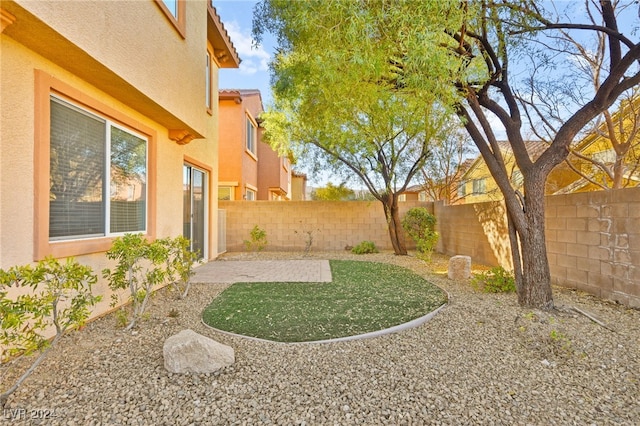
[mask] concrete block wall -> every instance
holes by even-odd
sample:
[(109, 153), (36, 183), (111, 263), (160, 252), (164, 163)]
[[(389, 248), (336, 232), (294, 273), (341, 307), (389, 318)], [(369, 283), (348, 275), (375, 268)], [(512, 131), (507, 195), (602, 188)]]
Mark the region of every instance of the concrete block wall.
[(489, 265), (500, 265), (508, 269), (512, 269), (512, 263), (504, 204), (500, 202), (492, 202), (446, 206), (441, 202), (436, 202), (434, 208), (434, 213), (437, 219), (436, 228), (440, 235), (436, 251), (452, 256), (457, 255), (466, 255), (471, 256), (474, 262)]
[(630, 188), (614, 191), (602, 191), (547, 197), (546, 217), (548, 254), (553, 283), (567, 287), (579, 289), (603, 298), (617, 301), (626, 305), (640, 308), (640, 188)]
[[(579, 289), (603, 298), (617, 301), (631, 307), (640, 307), (640, 188), (552, 196), (546, 197), (546, 230), (548, 254), (553, 284)], [(313, 235), (312, 250), (341, 250), (365, 240), (373, 241), (379, 249), (392, 250), (382, 206), (379, 201), (329, 202), (220, 201), (219, 208), (227, 210), (227, 250), (241, 252), (253, 226), (257, 225), (266, 230), (269, 250), (304, 251), (308, 231)], [(470, 255), (475, 262), (492, 266), (500, 265), (508, 269), (512, 268), (504, 203), (495, 202), (448, 206), (442, 204), (409, 201), (400, 203), (401, 218), (411, 206), (427, 207), (437, 218), (437, 227), (440, 237), (436, 250), (447, 255)], [(408, 236), (406, 242), (409, 249), (416, 247)]]
[[(313, 239), (312, 250), (343, 250), (347, 246), (354, 246), (365, 240), (373, 241), (379, 249), (388, 250), (392, 249), (383, 208), (379, 201), (350, 201), (346, 202), (318, 201), (311, 202), (301, 201), (282, 202), (274, 201), (219, 201), (219, 208), (226, 210), (227, 224), (227, 251), (244, 251), (244, 240), (248, 240), (250, 232), (256, 224), (266, 231), (268, 243), (266, 250), (303, 251), (310, 232)], [(419, 206), (428, 208), (433, 213), (433, 204), (415, 201), (399, 202), (401, 218), (411, 207)], [(408, 249), (416, 247), (408, 236), (406, 241)]]

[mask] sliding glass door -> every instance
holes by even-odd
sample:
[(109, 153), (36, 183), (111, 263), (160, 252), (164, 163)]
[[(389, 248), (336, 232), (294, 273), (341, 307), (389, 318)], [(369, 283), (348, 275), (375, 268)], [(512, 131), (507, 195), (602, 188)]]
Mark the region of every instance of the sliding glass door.
[(191, 240), (191, 250), (198, 252), (199, 258), (207, 258), (208, 252), (207, 242), (208, 226), (207, 220), (208, 214), (208, 201), (207, 197), (208, 191), (207, 184), (208, 180), (207, 176), (207, 172), (186, 163), (183, 168), (184, 208), (183, 207), (184, 225), (183, 235)]

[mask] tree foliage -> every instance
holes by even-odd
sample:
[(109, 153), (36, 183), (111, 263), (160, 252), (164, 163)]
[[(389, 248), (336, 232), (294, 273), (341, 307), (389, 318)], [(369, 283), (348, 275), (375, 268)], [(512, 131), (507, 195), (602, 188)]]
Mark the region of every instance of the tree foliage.
[(337, 201), (345, 201), (351, 199), (353, 199), (355, 195), (354, 191), (347, 187), (344, 182), (343, 182), (338, 185), (328, 182), (325, 187), (315, 189), (311, 195), (312, 200)]
[(264, 30), (275, 33), (279, 43), (279, 51), (272, 65), (275, 108), (263, 115), (266, 138), (271, 145), (283, 151), (292, 147), (299, 152), (307, 149), (307, 154), (295, 156), (322, 161), (346, 175), (356, 176), (384, 206), (392, 243), (397, 254), (406, 254), (397, 211), (397, 198), (408, 186), (425, 163), (430, 154), (432, 142), (439, 138), (442, 127), (450, 118), (456, 93), (451, 81), (452, 72), (468, 72), (460, 67), (463, 60), (450, 54), (446, 46), (453, 45), (441, 28), (460, 27), (462, 15), (447, 2), (382, 1), (360, 2), (345, 0), (293, 2), (281, 0), (266, 0), (259, 5), (254, 14), (254, 30), (258, 37)]

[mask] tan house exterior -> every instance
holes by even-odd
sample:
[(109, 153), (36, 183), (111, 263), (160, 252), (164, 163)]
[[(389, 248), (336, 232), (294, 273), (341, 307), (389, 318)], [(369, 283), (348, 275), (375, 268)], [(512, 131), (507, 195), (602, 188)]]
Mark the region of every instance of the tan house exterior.
[(267, 144), (262, 141), (262, 130), (259, 117), (263, 110), (262, 98), (259, 90), (219, 90), (220, 133), (219, 156), (219, 200), (243, 200), (251, 201), (260, 200), (290, 200), (291, 188), (291, 165), (288, 158), (277, 153)]
[[(482, 156), (478, 155), (460, 178), (457, 189), (457, 196), (453, 204), (468, 204), (502, 200), (503, 197)], [(524, 193), (522, 174), (517, 166), (514, 155), (508, 142), (502, 141), (498, 142), (513, 189)], [(545, 186), (545, 194), (552, 194), (575, 179), (575, 174), (566, 167), (561, 164), (552, 171), (547, 179)], [(539, 141), (528, 141), (526, 147), (531, 158), (536, 159), (546, 150), (546, 143)]]
[[(99, 273), (108, 263), (104, 255), (114, 238), (126, 232), (143, 232), (149, 239), (189, 235), (205, 260), (217, 257), (218, 68), (238, 68), (238, 55), (210, 1), (175, 1), (175, 11), (164, 0), (143, 0), (132, 2), (88, 1), (1, 1), (0, 8), (2, 21), (0, 85), (2, 89), (0, 125), (0, 267), (4, 269), (52, 256), (58, 258), (73, 256)], [(108, 310), (109, 297), (104, 297), (96, 312)], [(100, 282), (96, 290), (103, 295), (108, 293), (106, 283)]]
[(271, 148), (271, 146), (261, 140), (258, 144), (258, 200), (281, 201), (290, 201), (292, 189), (292, 176), (291, 163), (288, 157), (280, 155)]

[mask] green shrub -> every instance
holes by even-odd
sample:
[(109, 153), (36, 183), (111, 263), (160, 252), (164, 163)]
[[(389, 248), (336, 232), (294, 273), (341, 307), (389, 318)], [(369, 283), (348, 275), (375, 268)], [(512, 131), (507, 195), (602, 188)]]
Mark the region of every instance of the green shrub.
[(266, 247), (267, 243), (267, 235), (265, 230), (261, 228), (256, 224), (250, 232), (250, 240), (244, 240), (245, 247), (249, 251), (262, 251)]
[[(169, 258), (170, 239), (158, 239), (151, 243), (141, 234), (125, 234), (124, 236), (116, 238), (111, 249), (105, 253), (107, 258), (118, 261), (116, 267), (112, 270), (107, 268), (103, 270), (103, 277), (109, 281), (109, 286), (112, 290), (129, 289), (129, 296), (132, 303), (132, 317), (126, 329), (132, 329), (145, 312), (149, 299), (155, 286), (163, 284), (170, 275), (166, 265)], [(118, 296), (113, 294), (111, 306), (116, 306), (119, 302)]]
[[(81, 265), (69, 257), (64, 264), (53, 258), (45, 258), (34, 267), (30, 265), (12, 267), (7, 271), (0, 269), (0, 365), (12, 359), (38, 351), (41, 353), (31, 362), (30, 367), (10, 386), (0, 394), (0, 408), (4, 407), (9, 397), (28, 377), (42, 361), (50, 348), (54, 346), (66, 331), (82, 326), (90, 314), (90, 308), (100, 301), (101, 297), (92, 295), (92, 287), (98, 279), (90, 267)], [(11, 299), (8, 296), (8, 288), (31, 288), (28, 292)], [(55, 331), (55, 335), (51, 341), (45, 337), (46, 330), (52, 327)]]
[(352, 253), (359, 254), (377, 253), (379, 252), (374, 242), (370, 241), (363, 241), (351, 249)]
[(178, 291), (180, 299), (184, 299), (188, 294), (190, 286), (190, 279), (194, 274), (193, 267), (198, 261), (198, 253), (190, 251), (190, 240), (182, 236), (179, 236), (173, 239), (169, 239), (165, 240), (168, 248), (167, 269), (172, 285)]
[(413, 240), (416, 244), (416, 248), (419, 258), (429, 261), (439, 238), (439, 234), (435, 231), (436, 217), (429, 212), (426, 208), (416, 207), (407, 211), (402, 221), (402, 227)]
[(515, 280), (513, 273), (505, 270), (503, 267), (499, 266), (498, 267), (494, 267), (487, 271), (481, 273), (473, 274), (471, 281), (472, 286), (478, 290), (488, 293), (508, 293), (516, 291)]

